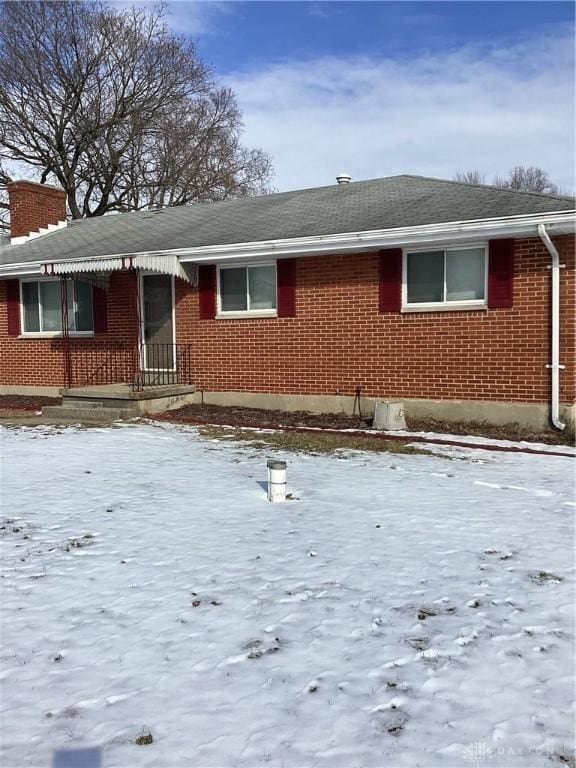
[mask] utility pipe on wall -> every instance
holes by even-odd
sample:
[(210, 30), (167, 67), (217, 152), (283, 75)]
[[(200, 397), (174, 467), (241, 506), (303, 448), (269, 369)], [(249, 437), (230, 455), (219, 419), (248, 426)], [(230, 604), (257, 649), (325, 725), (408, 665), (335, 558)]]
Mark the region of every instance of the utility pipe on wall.
[(544, 224), (538, 224), (538, 234), (551, 256), (551, 352), (552, 356), (551, 363), (545, 366), (551, 370), (551, 420), (554, 427), (559, 430), (564, 430), (566, 426), (560, 419), (559, 412), (559, 386), (560, 370), (566, 367), (560, 364), (560, 272), (560, 257), (557, 249), (551, 240)]

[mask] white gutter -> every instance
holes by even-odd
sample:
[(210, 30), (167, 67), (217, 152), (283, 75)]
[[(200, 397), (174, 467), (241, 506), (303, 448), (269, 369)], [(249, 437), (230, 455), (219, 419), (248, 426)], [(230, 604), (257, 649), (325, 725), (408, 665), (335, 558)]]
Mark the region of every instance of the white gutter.
[(557, 249), (551, 240), (544, 224), (538, 224), (538, 233), (551, 256), (551, 326), (552, 330), (551, 347), (551, 363), (545, 366), (551, 370), (551, 420), (554, 427), (559, 430), (564, 430), (566, 426), (559, 418), (559, 398), (560, 370), (566, 367), (560, 364), (560, 346), (559, 342), (560, 326), (560, 268), (564, 266), (560, 264), (560, 257)]
[(534, 236), (537, 225), (543, 223), (568, 233), (574, 232), (575, 227), (574, 212), (553, 213), (459, 222), (425, 225), (410, 227), (288, 239), (282, 240), (199, 247), (186, 249), (179, 254), (181, 262), (192, 261), (197, 263), (259, 258), (275, 258), (314, 255), (325, 253), (339, 253), (400, 246), (412, 246), (437, 242), (463, 242), (479, 238)]
[[(543, 224), (554, 229), (555, 234), (573, 233), (575, 229), (574, 211), (525, 215), (425, 225), (410, 227), (274, 240), (117, 254), (103, 254), (81, 260), (86, 261), (126, 257), (154, 257), (168, 255), (178, 257), (180, 262), (209, 263), (274, 258), (309, 256), (325, 253), (341, 253), (400, 246), (412, 246), (437, 242), (464, 242), (479, 238), (534, 236), (538, 225)], [(34, 262), (24, 262), (0, 265), (0, 274), (37, 274), (49, 259)], [(64, 259), (53, 263), (62, 264), (76, 260)]]

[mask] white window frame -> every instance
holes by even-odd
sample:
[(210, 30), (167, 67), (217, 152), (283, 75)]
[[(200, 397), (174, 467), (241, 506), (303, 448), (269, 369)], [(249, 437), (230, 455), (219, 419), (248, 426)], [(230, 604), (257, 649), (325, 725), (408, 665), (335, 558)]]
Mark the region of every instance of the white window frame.
[[(19, 282), (20, 324), (21, 331), (20, 336), (30, 338), (55, 338), (64, 336), (62, 331), (25, 331), (25, 319), (23, 295), (23, 291), (22, 287), (24, 283), (60, 282), (60, 278), (56, 278), (37, 276), (39, 277), (21, 278)], [(94, 336), (94, 306), (93, 285), (92, 288), (92, 330), (88, 331), (83, 331), (69, 330), (68, 336), (89, 337)], [(40, 324), (42, 323), (42, 307), (40, 291), (38, 289), (38, 301)], [(75, 316), (76, 310), (76, 298), (74, 289), (73, 311)], [(72, 277), (71, 282), (77, 282)]]
[[(277, 317), (278, 294), (277, 285), (277, 261), (266, 261), (264, 262), (254, 262), (235, 264), (217, 265), (217, 308), (216, 319), (222, 319), (262, 318), (273, 317)], [(222, 309), (221, 290), (221, 281), (220, 274), (222, 270), (244, 268), (246, 270), (251, 267), (265, 267), (272, 266), (275, 268), (275, 303), (276, 307), (273, 309), (247, 310), (230, 310), (226, 311)], [(247, 307), (249, 307), (249, 281), (247, 277), (246, 288)]]
[[(489, 266), (488, 255), (488, 243), (484, 242), (477, 243), (433, 245), (427, 247), (409, 248), (403, 248), (402, 267), (402, 312), (448, 311), (479, 310), (487, 309), (488, 293), (488, 270)], [(484, 298), (459, 301), (448, 301), (430, 302), (408, 303), (407, 267), (408, 255), (425, 252), (435, 252), (444, 251), (444, 288), (443, 295), (446, 296), (446, 255), (449, 250), (475, 250), (484, 248)]]

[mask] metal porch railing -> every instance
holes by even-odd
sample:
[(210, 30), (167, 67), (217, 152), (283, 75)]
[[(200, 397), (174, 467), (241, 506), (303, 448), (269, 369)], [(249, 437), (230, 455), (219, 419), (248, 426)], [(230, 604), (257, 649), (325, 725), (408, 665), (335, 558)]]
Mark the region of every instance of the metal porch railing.
[(191, 345), (181, 344), (141, 344), (139, 348), (132, 344), (120, 341), (101, 341), (76, 339), (70, 341), (68, 350), (64, 349), (65, 361), (65, 372), (66, 386), (77, 387), (118, 384), (122, 383), (130, 385), (132, 391), (140, 391), (149, 387), (192, 384), (192, 358)]
[(159, 344), (146, 342), (141, 345), (139, 359), (139, 371), (132, 384), (132, 388), (136, 391), (155, 386), (180, 385), (192, 384), (192, 360), (191, 345), (181, 344)]

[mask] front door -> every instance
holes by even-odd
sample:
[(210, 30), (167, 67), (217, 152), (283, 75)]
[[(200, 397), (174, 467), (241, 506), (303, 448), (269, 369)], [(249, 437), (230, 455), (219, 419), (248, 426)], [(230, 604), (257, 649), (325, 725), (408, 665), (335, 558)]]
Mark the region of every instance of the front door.
[(173, 277), (165, 275), (151, 275), (142, 275), (142, 335), (143, 345), (142, 356), (143, 369), (149, 371), (174, 370), (174, 336), (173, 313)]

